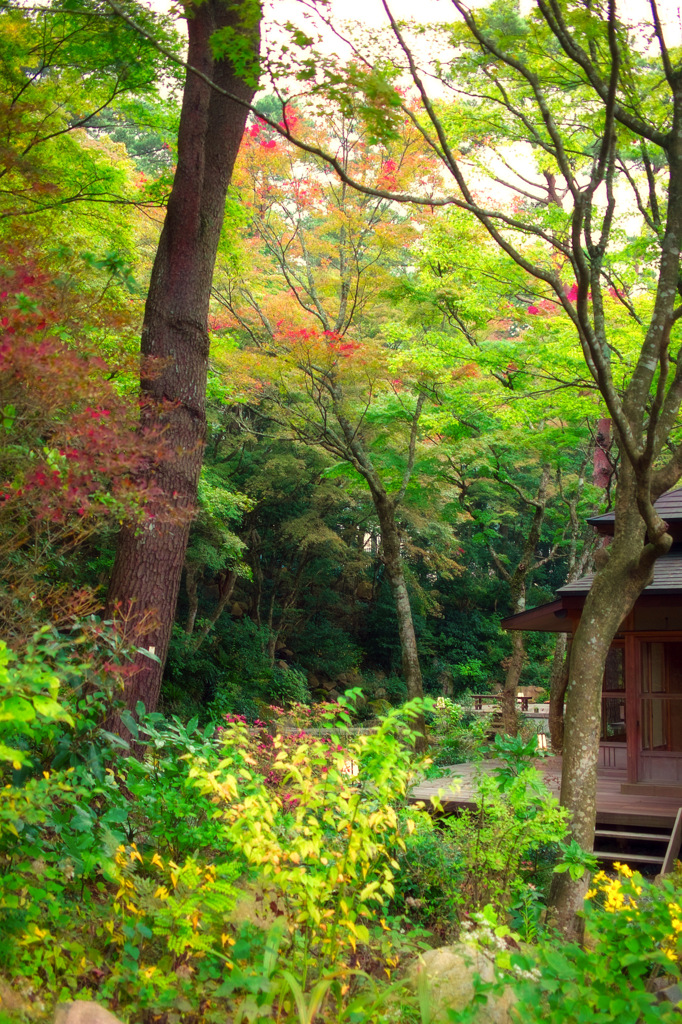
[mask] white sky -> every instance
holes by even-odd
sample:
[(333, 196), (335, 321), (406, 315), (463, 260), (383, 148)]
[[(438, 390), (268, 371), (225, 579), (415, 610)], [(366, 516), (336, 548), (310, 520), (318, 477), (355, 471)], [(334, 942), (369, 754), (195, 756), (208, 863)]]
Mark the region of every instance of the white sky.
[[(459, 17), (449, 0), (391, 0), (390, 7), (395, 17), (400, 20), (413, 19), (423, 23), (454, 20)], [(368, 27), (378, 27), (387, 22), (381, 0), (329, 0), (334, 22), (355, 21)], [(666, 39), (670, 46), (682, 42), (682, 24), (679, 3), (675, 0), (658, 0), (659, 14), (664, 25)], [(281, 22), (288, 20), (297, 23), (302, 21), (302, 4), (296, 0), (269, 0), (266, 4), (266, 18)], [(618, 14), (628, 21), (650, 20), (651, 14), (648, 0), (618, 0)], [(533, 0), (521, 0), (521, 13), (526, 13), (533, 8)], [(485, 0), (469, 0), (472, 7), (485, 6)]]

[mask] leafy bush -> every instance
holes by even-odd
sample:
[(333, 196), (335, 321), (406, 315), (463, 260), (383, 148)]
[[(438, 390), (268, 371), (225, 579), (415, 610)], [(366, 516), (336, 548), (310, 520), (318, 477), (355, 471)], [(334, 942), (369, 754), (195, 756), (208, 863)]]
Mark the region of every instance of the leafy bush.
[(265, 651), (269, 635), (266, 627), (259, 627), (249, 619), (233, 620), (225, 614), (216, 624), (210, 638), (197, 650), (195, 638), (188, 636), (178, 625), (174, 627), (162, 690), (161, 711), (187, 718), (198, 715), (200, 722), (219, 721), (227, 713), (244, 714), (250, 721), (259, 716), (259, 702), (289, 704), (294, 702), (309, 703), (311, 698), (305, 674), (297, 667), (285, 668), (271, 665)]
[(429, 816), (424, 815), (416, 819), (414, 830), (404, 832), (405, 848), (397, 850), (396, 857), (401, 869), (396, 874), (393, 913), (405, 915), (413, 923), (428, 929), (443, 943), (450, 941), (460, 932), (462, 911), (461, 872), (463, 858), (461, 849), (453, 837)]
[[(594, 1024), (616, 1021), (620, 1024), (660, 1024), (679, 1020), (679, 1006), (657, 1000), (656, 980), (671, 985), (681, 977), (682, 937), (682, 901), (678, 878), (666, 878), (657, 884), (646, 880), (625, 865), (615, 864), (615, 877), (598, 872), (585, 902), (586, 942), (565, 942), (552, 935), (543, 935), (537, 947), (514, 953), (514, 941), (520, 937), (499, 926), (495, 914), (488, 907), (486, 927), (477, 931), (476, 938), (493, 950), (502, 981), (488, 989), (510, 984), (516, 993), (518, 1018), (531, 1024), (564, 1024), (569, 1021)], [(449, 1014), (451, 1021), (470, 1021), (469, 1012)], [(505, 931), (512, 942), (499, 942), (499, 932)]]
[(295, 703), (304, 704), (310, 703), (311, 698), (305, 674), (301, 671), (294, 668), (284, 669), (276, 666), (272, 671), (270, 679), (263, 687), (263, 699), (270, 703), (277, 703), (287, 706)]
[[(192, 772), (199, 790), (220, 803), (230, 842), (253, 867), (268, 886), (286, 924), (290, 953), (298, 955), (304, 978), (314, 964), (317, 972), (343, 961), (361, 945), (381, 948), (384, 929), (380, 916), (394, 894), (395, 849), (405, 847), (395, 804), (404, 801), (412, 775), (409, 750), (403, 740), (412, 738), (404, 719), (418, 712), (414, 703), (387, 716), (373, 734), (356, 736), (332, 745), (323, 737), (302, 737), (292, 751), (284, 737), (274, 736), (274, 769), (286, 778), (288, 792), (274, 792), (257, 780), (241, 765), (254, 762), (249, 731), (244, 724), (235, 721), (222, 733), (227, 755), (221, 763), (221, 772), (233, 768), (233, 785), (198, 765)], [(415, 811), (405, 819), (408, 832), (421, 812)]]
[[(236, 620), (223, 613), (204, 643), (197, 650), (195, 637), (189, 636), (177, 625), (173, 628), (161, 696), (161, 710), (190, 717), (198, 713), (202, 722), (238, 708), (232, 705), (238, 697), (254, 700), (261, 698), (273, 671), (265, 651), (269, 633), (266, 627), (260, 628), (249, 618)], [(207, 709), (216, 701), (219, 709), (211, 717)]]
[[(410, 943), (389, 913), (399, 850), (421, 812), (397, 813), (411, 780), (409, 709), (394, 712), (372, 736), (355, 737), (345, 745), (304, 736), (273, 739), (278, 786), (267, 785), (257, 769), (260, 734), (241, 721), (231, 723), (216, 741), (213, 728), (148, 714), (138, 725), (123, 711), (127, 725), (147, 750), (143, 760), (119, 755), (98, 778), (85, 761), (42, 774), (33, 762), (25, 766), (34, 775), (1, 790), (0, 798), (0, 973), (23, 992), (37, 1014), (54, 999), (97, 998), (136, 1020), (167, 1014), (200, 1024), (241, 1016), (244, 1021), (278, 1018), (285, 1022), (323, 1001), (337, 1005), (338, 1020), (373, 1021), (386, 993), (365, 977), (363, 967), (389, 975)], [(64, 693), (57, 693), (44, 723), (29, 719), (30, 728), (69, 728)], [(104, 756), (112, 752), (102, 731)]]
[(568, 833), (567, 814), (547, 788), (540, 772), (533, 764), (537, 751), (535, 740), (525, 744), (520, 738), (496, 736), (493, 751), (501, 761), (490, 773), (480, 769), (475, 784), (476, 810), (463, 809), (459, 815), (446, 819), (444, 827), (461, 854), (460, 873), (460, 900), (466, 913), (479, 912), (486, 904), (502, 912), (518, 901), (526, 883), (527, 869), (533, 867), (531, 858), (556, 846)]
[(481, 757), (487, 734), (490, 729), (490, 716), (475, 714), (462, 702), (456, 703), (447, 697), (440, 697), (436, 699), (431, 725), (433, 738), (435, 742), (433, 752), (434, 765), (438, 766), (461, 763)]
[(408, 696), (407, 685), (402, 677), (392, 674), (383, 680), (381, 684), (386, 691), (387, 699), (394, 705), (398, 705), (407, 700)]
[(33, 735), (36, 724), (47, 725), (51, 723), (64, 722), (73, 725), (73, 718), (58, 700), (60, 680), (31, 645), (24, 659), (19, 661), (15, 653), (8, 649), (4, 641), (0, 641), (0, 762), (9, 762), (16, 772), (31, 762), (26, 747), (26, 741)]

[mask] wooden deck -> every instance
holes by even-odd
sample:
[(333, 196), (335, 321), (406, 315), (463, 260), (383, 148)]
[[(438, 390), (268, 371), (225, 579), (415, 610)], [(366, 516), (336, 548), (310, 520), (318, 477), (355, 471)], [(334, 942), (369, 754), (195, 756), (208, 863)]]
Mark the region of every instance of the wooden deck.
[[(600, 768), (598, 772), (597, 801), (597, 823), (671, 828), (682, 801), (679, 787), (670, 795), (653, 795), (649, 793), (621, 793), (621, 784), (626, 781), (625, 771)], [(410, 798), (412, 802), (419, 800), (429, 802), (431, 797), (439, 795), (445, 814), (454, 813), (463, 807), (476, 808), (473, 783), (477, 766), (471, 762), (443, 768), (443, 777), (427, 780), (414, 787)], [(555, 796), (559, 796), (561, 777), (561, 757), (549, 757), (538, 761), (538, 766), (544, 774), (546, 783)], [(483, 770), (492, 770), (495, 761), (483, 761)]]

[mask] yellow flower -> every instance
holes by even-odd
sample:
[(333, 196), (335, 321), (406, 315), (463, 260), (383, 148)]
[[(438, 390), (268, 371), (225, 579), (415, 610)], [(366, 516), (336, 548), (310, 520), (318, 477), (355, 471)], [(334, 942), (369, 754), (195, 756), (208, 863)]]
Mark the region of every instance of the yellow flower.
[(168, 889), (164, 886), (159, 886), (156, 890), (154, 894), (154, 898), (165, 899), (169, 899), (169, 893)]
[(162, 870), (164, 869), (164, 865), (162, 860), (157, 852), (155, 852), (151, 860), (152, 865), (156, 866)]

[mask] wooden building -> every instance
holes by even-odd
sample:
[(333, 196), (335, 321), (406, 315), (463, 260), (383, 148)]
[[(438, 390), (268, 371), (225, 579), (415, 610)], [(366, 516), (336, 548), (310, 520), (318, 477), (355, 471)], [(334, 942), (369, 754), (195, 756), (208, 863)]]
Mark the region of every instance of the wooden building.
[[(656, 503), (656, 509), (669, 526), (673, 539), (671, 550), (655, 564), (653, 581), (641, 594), (632, 611), (623, 622), (609, 653), (603, 682), (600, 766), (620, 774), (622, 793), (682, 796), (682, 492), (682, 488), (665, 493)], [(503, 628), (573, 633), (577, 625), (594, 576), (589, 574), (561, 588), (554, 602), (517, 614), (503, 621)], [(614, 514), (610, 513), (587, 520), (604, 536), (614, 535)]]

